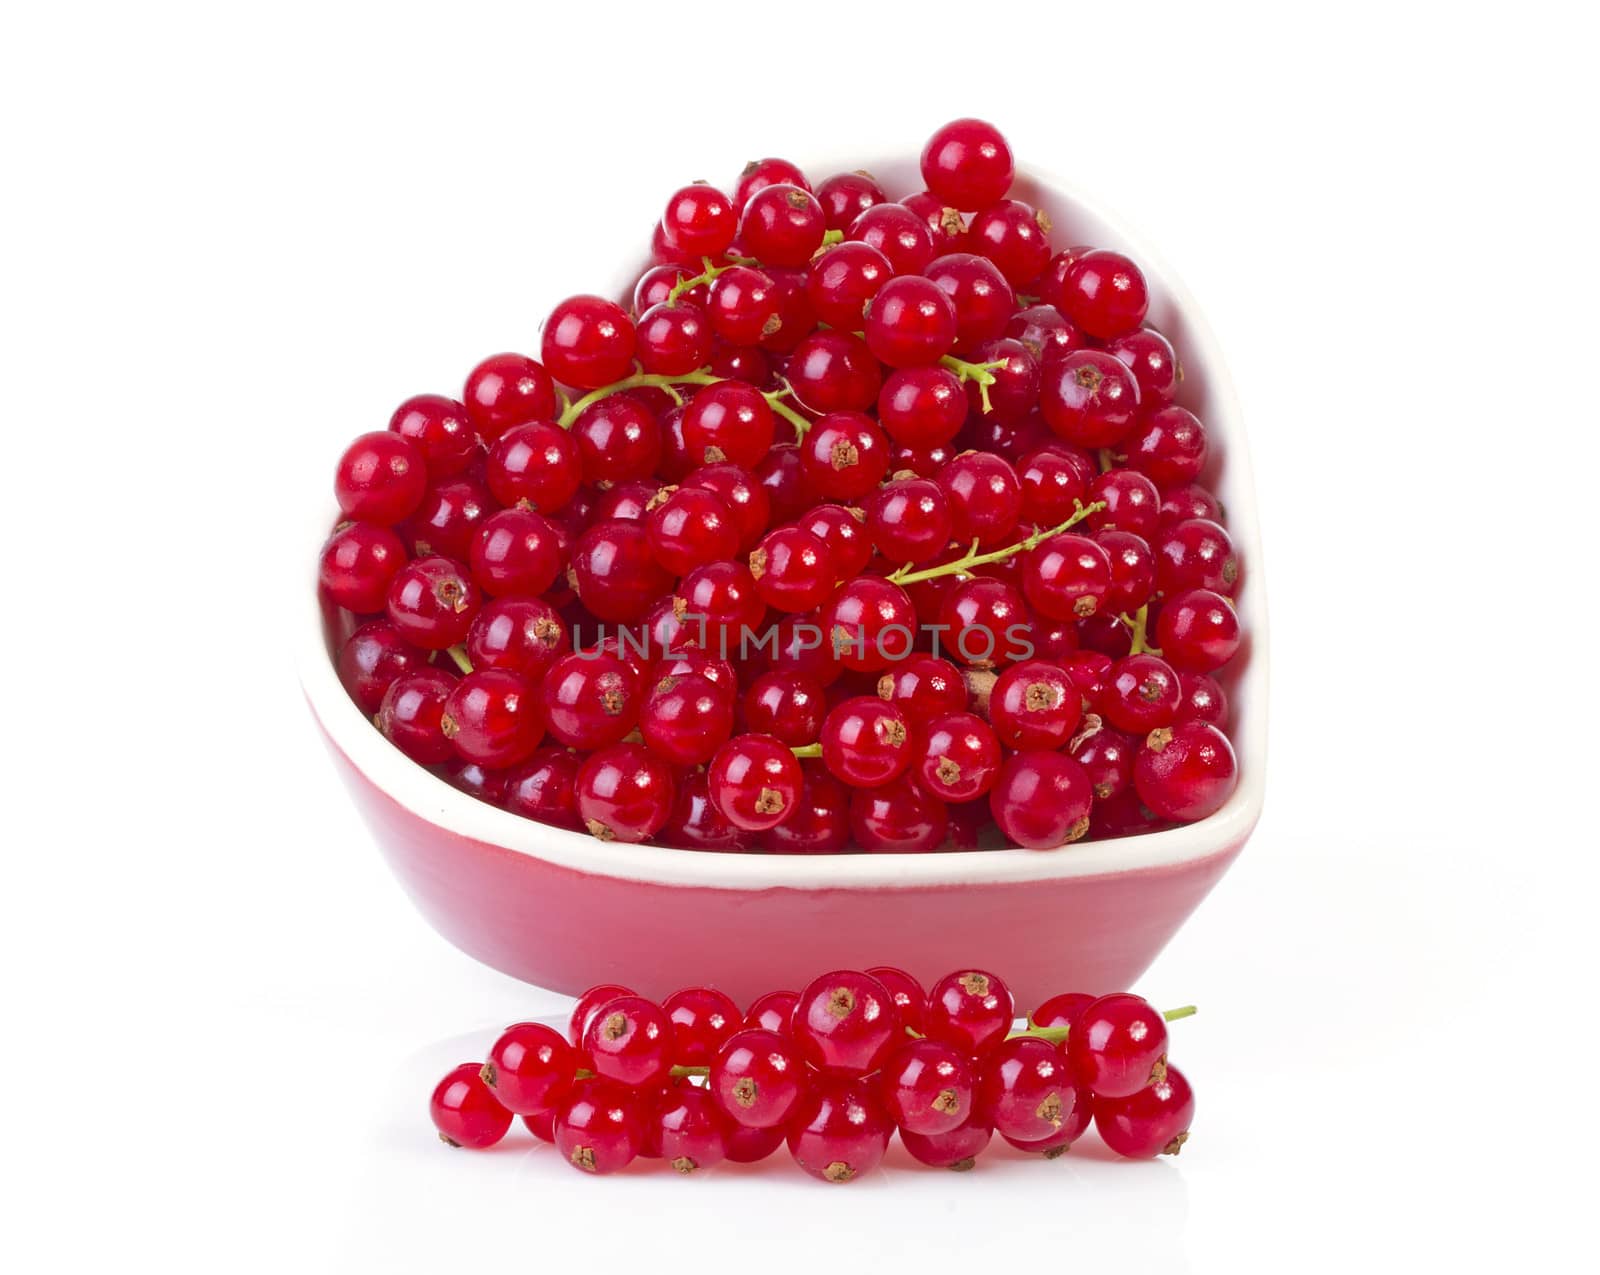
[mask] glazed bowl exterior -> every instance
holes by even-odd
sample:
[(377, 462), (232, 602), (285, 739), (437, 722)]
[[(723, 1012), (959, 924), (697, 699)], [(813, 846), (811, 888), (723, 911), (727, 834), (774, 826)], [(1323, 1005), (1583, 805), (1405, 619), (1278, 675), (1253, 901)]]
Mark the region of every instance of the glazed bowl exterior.
[[(334, 512), (325, 504), (307, 521), (295, 641), (304, 691), (341, 774), (392, 870), (429, 924), (462, 951), (514, 977), (567, 994), (609, 980), (658, 997), (687, 984), (716, 984), (741, 1001), (773, 988), (795, 988), (829, 968), (898, 964), (927, 982), (956, 967), (982, 967), (1006, 978), (1024, 1007), (1060, 989), (1103, 991), (1131, 987), (1231, 864), (1256, 824), (1263, 801), (1266, 751), (1267, 629), (1260, 541), (1246, 439), (1222, 359), (1196, 305), (1146, 244), (1063, 182), (1037, 169), (1019, 169), (1014, 195), (1048, 211), (1056, 246), (1083, 243), (1125, 251), (1144, 268), (1151, 288), (1150, 322), (1172, 338), (1185, 362), (1178, 400), (1206, 422), (1214, 454), (1207, 480), (1220, 499), (1245, 572), (1237, 601), (1248, 639), (1225, 679), (1231, 702), (1228, 730), (1239, 757), (1241, 783), (1224, 808), (1203, 821), (1166, 831), (1045, 851), (1001, 850), (901, 855), (780, 856), (724, 854), (609, 843), (528, 820), (477, 801), (408, 760), (385, 740), (343, 691), (333, 664), (334, 621), (317, 597), (315, 564)], [(922, 188), (913, 162), (868, 164), (892, 196)], [(611, 295), (626, 298), (645, 259), (612, 280)], [(858, 158), (808, 166), (816, 175), (862, 167)]]

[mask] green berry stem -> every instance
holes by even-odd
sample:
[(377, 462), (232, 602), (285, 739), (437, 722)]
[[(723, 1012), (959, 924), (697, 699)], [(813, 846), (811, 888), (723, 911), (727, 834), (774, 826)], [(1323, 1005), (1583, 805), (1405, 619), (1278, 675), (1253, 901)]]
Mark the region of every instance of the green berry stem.
[[(707, 369), (703, 368), (696, 371), (674, 376), (638, 372), (611, 384), (591, 391), (566, 406), (559, 415), (556, 423), (567, 430), (587, 408), (609, 396), (632, 389), (649, 387), (660, 388), (681, 404), (682, 400), (675, 387), (686, 385), (702, 386), (721, 383), (731, 379), (714, 375)], [(775, 413), (795, 427), (797, 441), (803, 439), (811, 424), (805, 417), (779, 400), (793, 391), (786, 383), (781, 389), (763, 393), (764, 398)]]
[(822, 748), (820, 743), (813, 743), (805, 745), (792, 746), (791, 751), (798, 758), (820, 758), (822, 754)]
[(1157, 656), (1161, 655), (1162, 651), (1148, 642), (1148, 604), (1140, 607), (1131, 619), (1126, 615), (1119, 615), (1118, 619), (1131, 633), (1130, 656), (1145, 653)]
[(902, 585), (916, 583), (946, 575), (964, 572), (976, 567), (1002, 561), (1020, 552), (1030, 550), (1046, 539), (1065, 531), (1093, 513), (1105, 508), (1105, 502), (1093, 502), (1087, 506), (1075, 501), (1075, 513), (1066, 520), (1052, 528), (1037, 530), (1025, 539), (999, 549), (983, 553), (978, 552), (978, 541), (974, 540), (971, 550), (960, 559), (919, 570), (912, 570), (909, 563), (885, 578), (891, 582)]
[[(1056, 1043), (1066, 1040), (1069, 1034), (1070, 1028), (1065, 1026), (1048, 1028), (1038, 1027), (1030, 1021), (1026, 1027), (1008, 1032), (1007, 1040), (1025, 1037), (1032, 1037)], [(1199, 1010), (1194, 1004), (1163, 1011), (1164, 1020), (1170, 1022), (1195, 1015)], [(924, 1035), (907, 1026), (906, 1034), (914, 1038), (920, 1038)]]
[(675, 302), (681, 294), (698, 286), (709, 284), (728, 269), (737, 265), (758, 266), (759, 262), (753, 258), (743, 257), (731, 258), (721, 265), (715, 265), (709, 257), (702, 257), (702, 263), (704, 268), (701, 274), (693, 277), (679, 280), (670, 291), (667, 298), (668, 304)]
[(972, 380), (978, 382), (982, 411), (985, 415), (991, 411), (988, 389), (996, 380), (991, 370), (1005, 366), (1006, 360), (998, 360), (981, 363), (973, 363), (960, 359), (953, 355), (945, 355), (939, 361), (941, 365), (954, 372), (962, 383)]
[(447, 648), (447, 653), (464, 676), (473, 672), (473, 667), (464, 647), (460, 644)]

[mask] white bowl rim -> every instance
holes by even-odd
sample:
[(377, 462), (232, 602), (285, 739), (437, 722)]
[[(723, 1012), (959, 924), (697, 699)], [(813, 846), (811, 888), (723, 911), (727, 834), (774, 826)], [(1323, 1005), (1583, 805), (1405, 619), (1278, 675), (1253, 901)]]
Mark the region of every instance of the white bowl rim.
[[(1212, 405), (1205, 420), (1232, 473), (1227, 527), (1249, 570), (1239, 610), (1252, 645), (1241, 678), (1250, 690), (1231, 737), (1239, 758), (1240, 784), (1223, 808), (1202, 821), (1159, 832), (1086, 842), (1046, 851), (1013, 849), (894, 854), (793, 855), (724, 853), (612, 842), (538, 823), (473, 798), (407, 758), (384, 739), (345, 692), (327, 650), (315, 573), (291, 572), (294, 654), (310, 708), (337, 749), (380, 790), (415, 816), (457, 835), (583, 873), (660, 885), (731, 890), (913, 888), (1028, 882), (1168, 869), (1213, 856), (1243, 842), (1258, 819), (1264, 798), (1268, 678), (1268, 640), (1263, 561), (1248, 443), (1226, 364), (1200, 308), (1174, 273), (1126, 223), (1044, 167), (1018, 164), (1017, 177), (1048, 189), (1051, 196), (1112, 227), (1154, 285), (1184, 317), (1187, 363), (1205, 368)], [(300, 563), (315, 564), (335, 511), (321, 498), (308, 510)], [(856, 158), (810, 171), (840, 171), (863, 166)], [(636, 271), (613, 281), (612, 296), (631, 287)]]

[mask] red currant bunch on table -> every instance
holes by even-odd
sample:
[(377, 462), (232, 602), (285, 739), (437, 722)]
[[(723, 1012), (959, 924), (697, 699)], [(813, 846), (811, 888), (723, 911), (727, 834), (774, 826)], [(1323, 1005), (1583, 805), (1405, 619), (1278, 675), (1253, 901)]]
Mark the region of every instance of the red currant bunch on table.
[[(940, 127), (920, 154), (924, 190), (890, 191), (865, 171), (813, 176), (781, 158), (757, 159), (727, 188), (691, 182), (669, 196), (652, 235), (651, 260), (626, 297), (569, 296), (544, 319), (537, 352), (492, 354), (469, 372), (458, 395), (417, 394), (348, 446), (335, 471), (340, 520), (322, 550), (319, 588), (334, 625), (337, 670), (352, 699), (396, 748), (465, 792), (523, 817), (607, 840), (722, 852), (801, 854), (1059, 847), (1201, 820), (1221, 809), (1239, 783), (1227, 692), (1247, 636), (1235, 603), (1245, 577), (1211, 483), (1219, 460), (1185, 390), (1178, 349), (1151, 319), (1166, 313), (1136, 261), (1082, 242), (1013, 192), (1013, 152), (992, 124), (965, 118)], [(852, 1100), (844, 1091), (815, 1099), (820, 1130)]]
[(614, 983), (592, 987), (579, 998), (565, 1033), (537, 1021), (513, 1024), (492, 1044), (485, 1062), (460, 1064), (439, 1081), (429, 1107), (440, 1138), (451, 1146), (481, 1149), (502, 1140), (515, 1116), (575, 1168), (594, 1175), (617, 1172), (640, 1160), (657, 1161), (686, 1176), (727, 1161), (755, 1162), (784, 1149), (804, 1172), (833, 1184), (854, 1181), (878, 1167), (896, 1133), (912, 1160), (934, 1167), (969, 1170), (996, 1135), (1016, 1151), (1056, 1158), (1092, 1125), (1109, 1148), (1131, 1159), (1178, 1153), (1188, 1137), (1195, 1104), (1187, 1079), (1168, 1060), (1168, 1021), (1194, 1012), (1192, 1006), (1163, 1013), (1137, 995), (1064, 993), (1049, 997), (1018, 1024), (1013, 996), (1000, 976), (977, 968), (953, 971), (926, 989), (908, 971), (887, 967), (826, 972), (799, 990), (769, 991), (743, 1010), (714, 987), (687, 988), (657, 1003)]

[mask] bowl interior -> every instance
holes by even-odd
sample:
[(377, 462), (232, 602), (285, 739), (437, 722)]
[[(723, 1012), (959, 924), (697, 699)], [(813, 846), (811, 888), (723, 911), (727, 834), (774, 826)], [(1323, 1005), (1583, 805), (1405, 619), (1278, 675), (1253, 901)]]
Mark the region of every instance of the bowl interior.
[[(536, 823), (472, 799), (406, 758), (381, 737), (340, 686), (331, 660), (349, 625), (319, 598), (314, 583), (303, 589), (298, 658), (307, 698), (334, 747), (402, 806), (452, 832), (587, 872), (665, 883), (739, 888), (859, 886), (1023, 880), (1144, 870), (1202, 857), (1243, 838), (1259, 814), (1264, 786), (1267, 625), (1261, 574), (1261, 550), (1246, 438), (1221, 354), (1197, 306), (1162, 261), (1136, 234), (1044, 169), (1019, 167), (1013, 195), (1045, 210), (1052, 222), (1051, 241), (1059, 247), (1083, 244), (1122, 250), (1141, 265), (1151, 288), (1149, 323), (1169, 335), (1183, 360), (1183, 378), (1175, 400), (1204, 420), (1213, 443), (1204, 482), (1219, 497), (1245, 572), (1237, 599), (1246, 634), (1245, 646), (1221, 677), (1230, 701), (1228, 732), (1239, 757), (1241, 784), (1224, 808), (1204, 821), (1157, 833), (1079, 844), (1056, 851), (998, 850), (902, 855), (732, 855), (610, 843)], [(813, 175), (866, 167), (893, 199), (923, 188), (914, 160), (849, 157), (806, 165)], [(643, 253), (624, 263), (605, 290), (626, 301), (649, 259)], [(313, 563), (333, 514), (324, 503), (309, 516), (304, 562)], [(541, 311), (558, 298), (541, 298)]]

